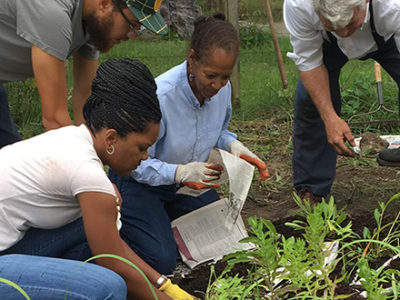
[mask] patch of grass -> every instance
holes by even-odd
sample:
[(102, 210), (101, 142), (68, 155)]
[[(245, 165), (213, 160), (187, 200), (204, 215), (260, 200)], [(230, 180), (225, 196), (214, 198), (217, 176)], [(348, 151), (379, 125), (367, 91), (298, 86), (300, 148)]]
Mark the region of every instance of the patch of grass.
[[(240, 11), (239, 13), (240, 19), (250, 20), (255, 23), (268, 24), (268, 19), (266, 14), (266, 10), (264, 5), (264, 1), (258, 0), (240, 0)], [(282, 22), (283, 4), (283, 0), (270, 0), (270, 6), (274, 22)]]
[(16, 125), (20, 133), (24, 137), (30, 137), (44, 131), (41, 118), (41, 107), (39, 94), (38, 94), (35, 82), (33, 79), (29, 79), (23, 82), (15, 82), (6, 84), (7, 91), (9, 100), (10, 112), (14, 122)]
[(110, 58), (123, 58), (127, 57), (140, 60), (149, 68), (153, 75), (155, 77), (176, 65), (184, 61), (187, 53), (187, 41), (179, 40), (168, 41), (160, 39), (148, 40), (150, 39), (140, 39), (135, 41), (129, 41), (119, 44), (107, 53), (101, 55), (100, 62), (104, 61)]
[[(260, 0), (239, 0), (239, 19), (249, 21), (253, 23), (263, 24), (267, 24), (268, 21), (264, 4), (264, 1)], [(230, 1), (218, 0), (197, 0), (196, 4), (200, 6), (204, 15), (211, 15), (215, 12), (224, 11), (225, 3)], [(282, 22), (282, 18), (283, 0), (270, 0), (270, 5), (274, 21), (277, 22)]]

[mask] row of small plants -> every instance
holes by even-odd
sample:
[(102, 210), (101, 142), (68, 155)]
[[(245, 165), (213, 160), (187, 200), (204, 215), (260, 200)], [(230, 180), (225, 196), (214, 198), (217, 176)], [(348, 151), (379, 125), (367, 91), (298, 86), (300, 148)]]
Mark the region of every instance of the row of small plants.
[[(252, 217), (248, 220), (250, 236), (241, 241), (245, 243), (254, 243), (254, 249), (239, 251), (226, 256), (224, 260), (228, 265), (219, 276), (212, 267), (209, 285), (205, 294), (205, 300), (224, 299), (345, 299), (354, 295), (358, 285), (359, 293), (367, 299), (381, 300), (388, 299), (398, 299), (400, 284), (400, 271), (389, 267), (371, 268), (379, 259), (397, 256), (400, 252), (399, 238), (400, 234), (399, 213), (389, 221), (385, 222), (387, 209), (392, 202), (400, 198), (400, 192), (374, 210), (373, 218), (376, 224), (372, 231), (366, 227), (360, 235), (352, 231), (352, 224), (344, 210), (338, 210), (332, 197), (328, 201), (324, 200), (313, 208), (307, 202), (302, 203), (296, 194), (294, 198), (300, 209), (298, 219), (284, 224), (301, 234), (296, 236), (286, 237), (278, 233), (274, 225), (269, 221), (262, 218)], [(234, 266), (241, 263), (247, 264), (247, 276), (233, 275)], [(347, 294), (337, 294), (337, 286), (346, 284), (355, 287)]]

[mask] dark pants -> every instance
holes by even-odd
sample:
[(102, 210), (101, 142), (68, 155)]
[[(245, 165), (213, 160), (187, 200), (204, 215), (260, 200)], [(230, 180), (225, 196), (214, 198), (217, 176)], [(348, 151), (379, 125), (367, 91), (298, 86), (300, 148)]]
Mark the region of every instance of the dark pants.
[[(293, 132), (293, 158), (292, 156), (294, 188), (297, 190), (308, 188), (315, 194), (325, 196), (329, 193), (336, 174), (336, 163), (337, 155), (334, 149), (327, 141), (326, 133), (324, 124), (312, 100), (299, 79), (297, 85), (295, 97), (294, 123)], [(325, 41), (323, 47), (323, 51), (324, 63), (328, 71), (331, 97), (335, 111), (340, 117), (341, 109), (341, 98), (339, 82), (339, 77), (341, 69), (348, 60), (341, 50), (335, 45)], [(386, 42), (384, 47), (362, 58), (362, 60), (371, 58), (380, 63), (400, 87), (400, 55), (398, 51), (393, 38)]]
[(17, 129), (11, 118), (10, 113), (7, 93), (4, 85), (0, 83), (0, 148), (7, 145), (21, 140), (21, 137), (17, 130)]
[(23, 238), (13, 246), (3, 251), (0, 251), (0, 255), (9, 254), (23, 254), (39, 256), (44, 256), (62, 258), (77, 260), (86, 260), (92, 256), (90, 249), (87, 242), (82, 220), (82, 218), (75, 220), (75, 221), (55, 229), (46, 229), (32, 228), (28, 229)]
[(121, 212), (122, 227), (120, 231), (121, 236), (132, 249), (136, 253), (145, 261), (160, 273), (165, 274), (171, 274), (175, 267), (177, 262), (177, 250), (171, 227), (171, 221), (185, 214), (219, 199), (217, 192), (213, 189), (197, 197), (193, 197), (176, 193), (177, 189), (176, 185), (160, 186), (154, 187), (136, 182), (132, 177), (120, 177), (110, 170), (109, 176), (111, 181), (116, 184), (123, 200)]

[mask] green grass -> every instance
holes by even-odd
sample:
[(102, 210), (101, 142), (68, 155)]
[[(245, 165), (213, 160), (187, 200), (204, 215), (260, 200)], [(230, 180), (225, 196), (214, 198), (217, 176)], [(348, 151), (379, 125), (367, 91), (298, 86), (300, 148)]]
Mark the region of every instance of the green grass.
[[(244, 19), (249, 20), (252, 22), (258, 23), (267, 24), (268, 22), (266, 11), (263, 0), (240, 0), (240, 8), (239, 15), (240, 19)], [(282, 22), (282, 18), (283, 0), (270, 0), (270, 6), (274, 22)]]
[[(255, 23), (267, 24), (268, 22), (266, 11), (264, 4), (264, 0), (239, 0), (239, 20), (246, 20), (250, 22)], [(229, 0), (197, 0), (196, 4), (200, 6), (204, 15), (212, 15), (212, 13), (219, 11), (224, 11), (224, 2)], [(270, 5), (274, 21), (277, 22), (282, 22), (282, 16), (283, 0), (270, 0)]]

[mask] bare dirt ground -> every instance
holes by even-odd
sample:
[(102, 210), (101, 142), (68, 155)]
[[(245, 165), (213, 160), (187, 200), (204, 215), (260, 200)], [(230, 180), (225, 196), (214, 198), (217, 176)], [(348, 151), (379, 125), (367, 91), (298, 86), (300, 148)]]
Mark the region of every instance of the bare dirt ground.
[[(271, 220), (277, 227), (287, 219), (293, 218), (296, 206), (293, 200), (291, 157), (292, 153), (291, 142), (291, 133), (292, 123), (288, 121), (266, 120), (268, 121), (240, 122), (233, 122), (230, 129), (237, 133), (240, 140), (267, 162), (271, 177), (266, 182), (261, 182), (256, 179), (253, 183), (246, 202), (242, 211), (242, 217), (246, 221), (248, 217), (256, 215)], [(365, 226), (374, 224), (372, 212), (378, 206), (378, 202), (386, 201), (392, 196), (400, 191), (400, 168), (379, 166), (376, 162), (376, 156), (357, 158), (347, 158), (339, 157), (337, 165), (337, 175), (331, 193), (339, 209), (345, 207), (346, 212), (353, 221), (353, 225), (360, 230)], [(198, 267), (183, 278), (175, 275), (174, 280), (179, 283), (181, 287), (191, 292), (200, 291), (204, 292), (207, 286), (209, 278), (209, 266), (205, 265)], [(395, 214), (399, 211), (400, 203), (396, 203), (389, 209), (389, 213)], [(222, 271), (224, 264), (218, 263), (215, 270)], [(201, 293), (196, 292), (196, 295), (201, 297)], [(350, 299), (359, 299), (355, 297)]]

